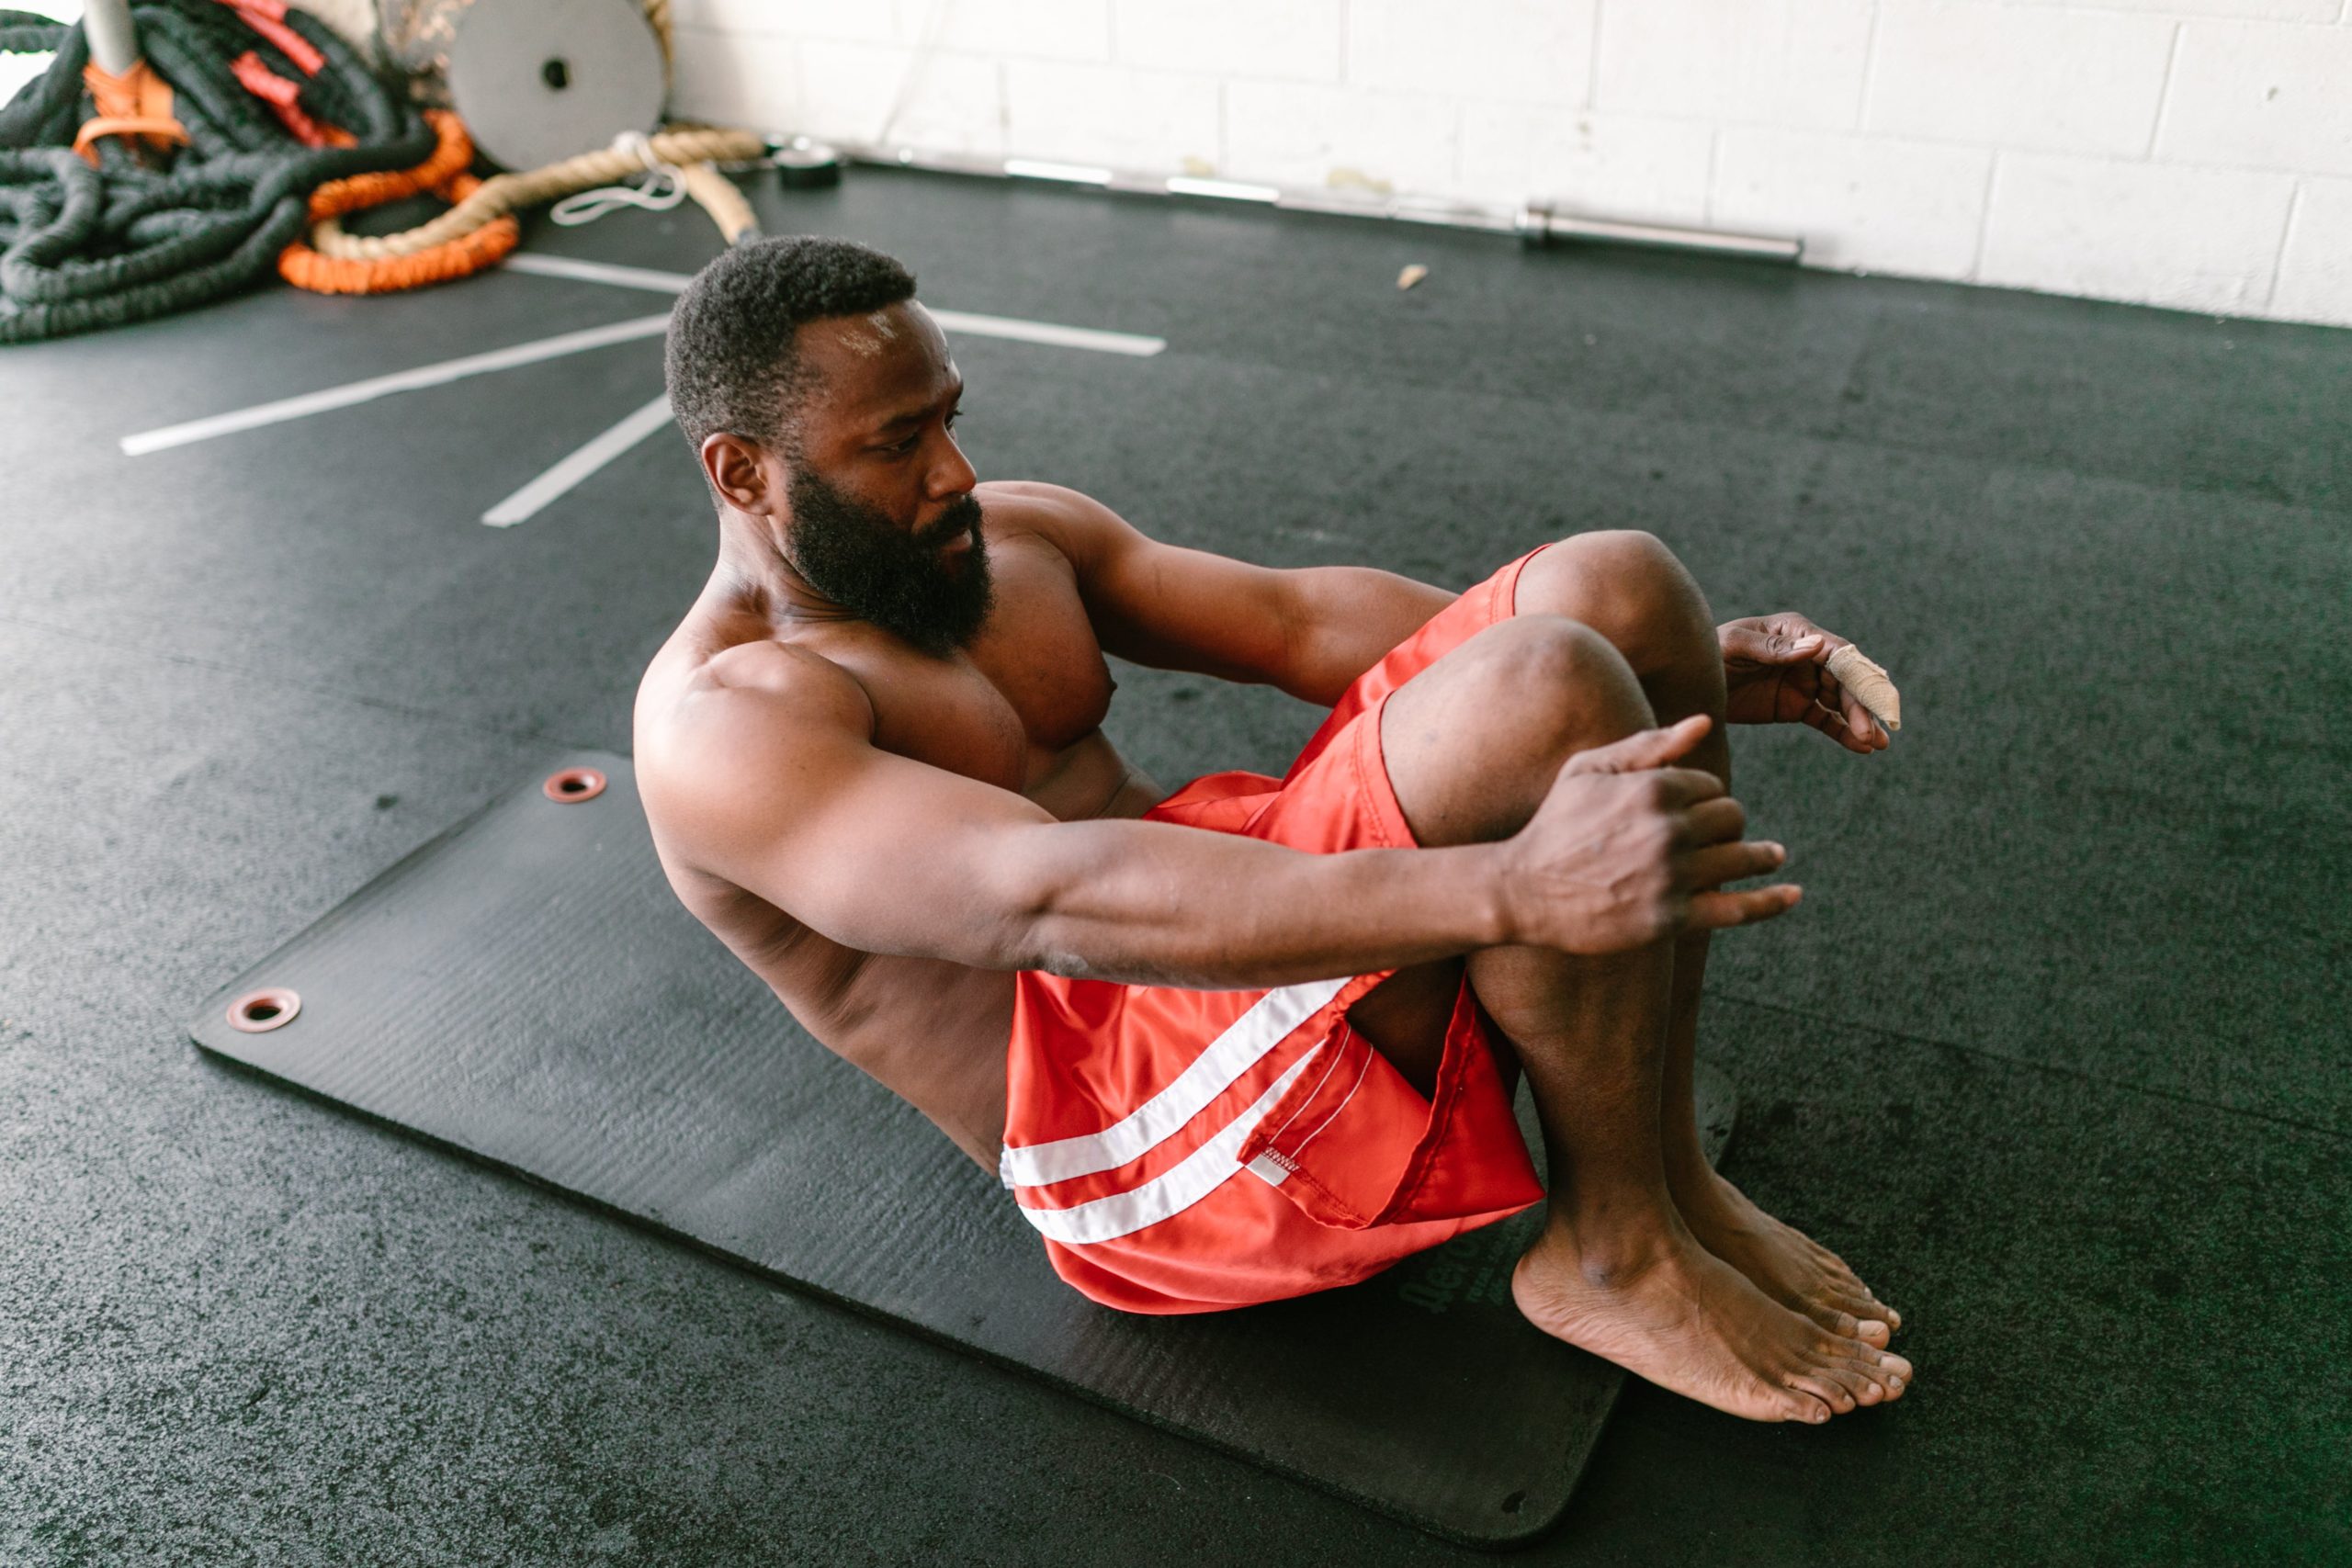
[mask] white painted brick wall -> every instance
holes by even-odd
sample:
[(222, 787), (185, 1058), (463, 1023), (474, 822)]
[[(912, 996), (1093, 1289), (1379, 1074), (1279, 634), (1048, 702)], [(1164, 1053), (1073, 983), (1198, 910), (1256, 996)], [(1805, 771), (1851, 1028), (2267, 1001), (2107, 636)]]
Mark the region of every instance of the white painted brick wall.
[(720, 124), (798, 126), (808, 119), (799, 75), (798, 45), (783, 36), (716, 30), (677, 25), (673, 29), (672, 70), (672, 112)]
[(1872, 78), (1862, 118), (1865, 129), (1891, 134), (1994, 146), (2133, 155), (2145, 152), (2154, 131), (2176, 26), (2170, 19), (2083, 10), (1888, 0), (1880, 8)]
[(1238, 81), (1227, 85), (1225, 104), (1225, 161), (1260, 180), (1302, 186), (1363, 186), (1385, 191), (1421, 192), (1446, 189), (1456, 176), (1459, 106), (1450, 97), (1316, 85)]
[[(938, 48), (982, 56), (1104, 62), (1111, 59), (1111, 17), (1105, 0), (901, 0), (899, 41), (916, 45), (930, 40)], [(877, 0), (874, 9), (888, 13), (888, 0)]]
[(1469, 197), (1500, 204), (1541, 197), (1569, 212), (1696, 226), (1707, 221), (1708, 180), (1717, 131), (1707, 123), (1537, 106), (1473, 103), (1463, 107), (1461, 190)]
[(1729, 6), (1719, 0), (1636, 0), (1603, 6), (1600, 25), (1596, 107), (1706, 119), (1844, 130), (1857, 123), (1874, 8), (1872, 0), (1754, 0)]
[[(2099, 0), (2099, 9), (2132, 11), (2176, 17), (2206, 17), (2326, 22), (2338, 17), (2341, 0)], [(2078, 0), (2007, 0), (2011, 4), (2050, 6), (2075, 4)]]
[(731, 33), (876, 42), (898, 42), (898, 18), (891, 0), (880, 0), (879, 4), (843, 3), (840, 0), (673, 0), (673, 26)]
[(1996, 172), (1978, 276), (1982, 281), (2236, 314), (2268, 300), (2295, 184), (2291, 177), (2044, 154), (2004, 154)]
[(1720, 134), (1711, 215), (1715, 225), (1739, 231), (1805, 234), (1813, 259), (1824, 266), (1949, 278), (1966, 277), (1981, 228), (1993, 154), (1980, 148), (1882, 138), (1756, 128), (1729, 128)]
[(1152, 69), (1200, 72), (1235, 79), (1271, 79), (1334, 84), (1341, 78), (1343, 0), (1115, 0), (1113, 16), (1119, 60)]
[(2318, 179), (2305, 182), (2300, 192), (2272, 301), (2278, 313), (2292, 319), (2324, 321), (2352, 326), (2352, 180)]
[(1221, 143), (1224, 84), (1210, 76), (1148, 72), (1128, 68), (1012, 61), (1004, 64), (1008, 143), (1015, 153), (1159, 171), (1216, 166)]
[(1001, 155), (1006, 152), (1000, 68), (995, 62), (978, 56), (859, 43), (813, 40), (799, 45), (802, 114), (812, 133), (851, 141), (895, 142)]
[(1346, 16), (1348, 82), (1361, 86), (1450, 94), (1476, 101), (1510, 100), (1581, 105), (1589, 101), (1594, 28), (1600, 0), (1351, 0)]
[(1314, 186), (1351, 185), (1509, 205), (1541, 197), (1581, 214), (1804, 236), (1809, 264), (2074, 293), (2211, 311), (2352, 324), (2352, 0), (677, 0), (676, 113), (778, 130), (914, 145)]
[(2352, 175), (2352, 28), (2191, 22), (2182, 28), (2179, 52), (2155, 152), (2160, 160), (2258, 169), (2297, 168), (2309, 172)]

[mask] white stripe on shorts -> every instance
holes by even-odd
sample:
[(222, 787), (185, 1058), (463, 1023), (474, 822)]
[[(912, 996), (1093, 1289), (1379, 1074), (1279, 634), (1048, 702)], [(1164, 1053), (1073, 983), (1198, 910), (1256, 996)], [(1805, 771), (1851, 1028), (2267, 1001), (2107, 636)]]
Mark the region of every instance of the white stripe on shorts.
[(1233, 1022), (1174, 1079), (1131, 1114), (1101, 1132), (1001, 1150), (1000, 1177), (1006, 1187), (1041, 1186), (1114, 1168), (1135, 1160), (1177, 1133), (1214, 1100), (1335, 997), (1349, 981), (1342, 978), (1271, 988)]
[(1235, 1157), (1250, 1134), (1322, 1049), (1318, 1046), (1302, 1055), (1252, 1105), (1190, 1155), (1159, 1177), (1131, 1190), (1061, 1209), (1023, 1207), (1022, 1213), (1046, 1237), (1069, 1246), (1102, 1242), (1145, 1228), (1194, 1205), (1244, 1168)]

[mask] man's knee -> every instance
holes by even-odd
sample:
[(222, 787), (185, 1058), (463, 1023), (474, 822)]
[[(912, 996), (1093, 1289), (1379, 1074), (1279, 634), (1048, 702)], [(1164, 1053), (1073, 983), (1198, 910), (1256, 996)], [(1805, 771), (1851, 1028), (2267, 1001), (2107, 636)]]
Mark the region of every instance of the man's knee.
[(1522, 615), (1482, 629), (1390, 695), (1380, 720), (1384, 765), (1416, 842), (1429, 846), (1489, 840), (1514, 833), (1542, 800), (1569, 755), (1650, 727), (1653, 712), (1630, 666), (1609, 640), (1581, 623), (1541, 614)]
[(1652, 724), (1649, 705), (1628, 661), (1609, 638), (1589, 625), (1558, 615), (1524, 613), (1485, 628), (1466, 641), (1456, 654), (1464, 662), (1460, 685), (1444, 699), (1474, 710), (1487, 723), (1512, 733), (1522, 751), (1561, 759), (1572, 750), (1618, 739)]
[(1704, 649), (1712, 659), (1714, 640), (1712, 613), (1694, 579), (1672, 551), (1654, 535), (1639, 530), (1605, 530), (1569, 536), (1534, 557), (1522, 570), (1514, 602), (1519, 615), (1565, 615), (1592, 627), (1621, 651), (1640, 674), (1647, 675)]

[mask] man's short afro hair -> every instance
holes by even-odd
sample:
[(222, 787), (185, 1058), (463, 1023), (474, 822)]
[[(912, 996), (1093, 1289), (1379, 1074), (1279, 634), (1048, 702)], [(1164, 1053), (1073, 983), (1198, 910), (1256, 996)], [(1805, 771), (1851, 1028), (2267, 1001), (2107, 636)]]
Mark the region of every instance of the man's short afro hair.
[(832, 317), (866, 314), (913, 297), (914, 276), (895, 259), (854, 242), (828, 237), (793, 236), (763, 239), (731, 248), (702, 269), (681, 295), (666, 331), (665, 376), (672, 410), (689, 444), (697, 453), (709, 434), (725, 431), (789, 451), (796, 446), (790, 428), (808, 378), (796, 349), (796, 331), (805, 322)]

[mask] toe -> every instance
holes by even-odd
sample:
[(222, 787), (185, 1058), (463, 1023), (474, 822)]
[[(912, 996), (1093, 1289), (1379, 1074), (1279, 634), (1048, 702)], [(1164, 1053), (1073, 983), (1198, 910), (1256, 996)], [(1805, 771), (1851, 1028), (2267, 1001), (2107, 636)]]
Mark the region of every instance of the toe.
[(1841, 1414), (1849, 1412), (1858, 1406), (1854, 1392), (1833, 1369), (1816, 1366), (1801, 1369), (1788, 1374), (1785, 1381), (1788, 1387), (1812, 1395), (1832, 1411)]
[(1859, 1404), (1867, 1406), (1881, 1403), (1894, 1396), (1887, 1385), (1887, 1378), (1873, 1363), (1850, 1359), (1844, 1363), (1842, 1371), (1857, 1381), (1856, 1394)]
[(1832, 1413), (1830, 1406), (1821, 1398), (1809, 1392), (1792, 1387), (1784, 1392), (1781, 1404), (1782, 1418), (1810, 1424), (1821, 1424), (1830, 1419)]
[(1835, 1381), (1847, 1390), (1856, 1407), (1871, 1405), (1880, 1402), (1885, 1397), (1885, 1392), (1879, 1382), (1857, 1363), (1844, 1362), (1824, 1369), (1823, 1375)]
[(1857, 1302), (1808, 1304), (1807, 1313), (1818, 1325), (1843, 1338), (1859, 1340), (1876, 1348), (1884, 1349), (1891, 1337), (1891, 1329), (1885, 1322), (1874, 1315), (1868, 1303)]

